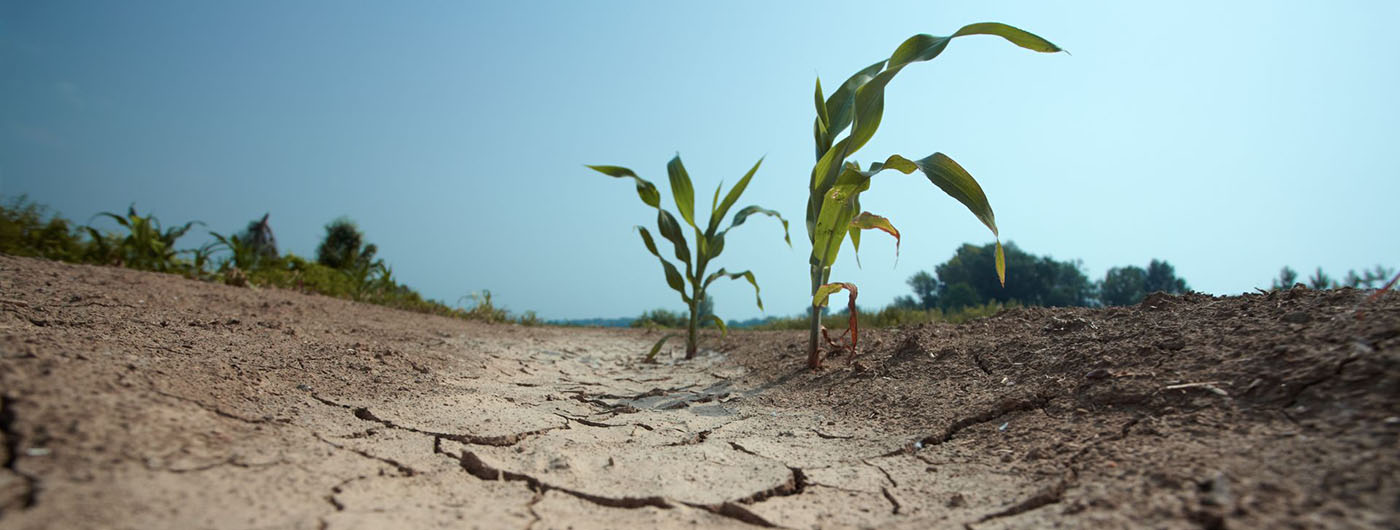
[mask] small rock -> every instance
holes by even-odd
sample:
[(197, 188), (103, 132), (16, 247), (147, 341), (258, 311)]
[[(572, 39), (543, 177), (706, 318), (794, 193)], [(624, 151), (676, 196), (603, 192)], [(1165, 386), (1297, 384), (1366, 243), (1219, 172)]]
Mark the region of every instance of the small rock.
[(1282, 322), (1300, 324), (1305, 324), (1311, 321), (1311, 317), (1307, 312), (1301, 311), (1297, 311), (1295, 312), (1288, 313), (1281, 317)]
[(965, 497), (960, 493), (953, 493), (950, 497), (946, 503), (946, 506), (950, 508), (956, 508), (966, 506), (967, 503)]
[(1156, 346), (1162, 349), (1172, 351), (1180, 350), (1184, 348), (1186, 344), (1185, 338), (1180, 337), (1175, 337), (1157, 343)]

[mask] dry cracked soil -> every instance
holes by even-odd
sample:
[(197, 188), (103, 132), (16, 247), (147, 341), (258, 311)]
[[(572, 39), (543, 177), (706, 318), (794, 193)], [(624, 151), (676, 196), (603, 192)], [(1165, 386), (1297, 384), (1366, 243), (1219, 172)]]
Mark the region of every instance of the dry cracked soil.
[(157, 274), (0, 256), (0, 528), (288, 528), (292, 529), (726, 527), (848, 528), (1400, 528), (1400, 294), (1365, 302), (1363, 291), (1296, 289), (1231, 297), (1153, 295), (1136, 307), (1100, 309), (1017, 309), (961, 325), (934, 324), (862, 333), (859, 355), (833, 349), (826, 371), (803, 370), (804, 332), (739, 332), (709, 339), (710, 349), (693, 361), (638, 362), (656, 334), (643, 331), (483, 325), (280, 290), (237, 288)]

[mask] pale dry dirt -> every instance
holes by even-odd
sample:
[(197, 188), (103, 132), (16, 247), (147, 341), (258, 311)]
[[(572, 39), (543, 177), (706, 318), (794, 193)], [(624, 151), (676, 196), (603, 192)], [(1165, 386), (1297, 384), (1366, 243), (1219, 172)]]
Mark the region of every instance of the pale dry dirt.
[(660, 528), (777, 526), (795, 528), (1397, 528), (1400, 520), (1400, 296), (1388, 295), (1356, 312), (1366, 292), (1299, 290), (1234, 297), (1154, 295), (1138, 307), (1110, 309), (1019, 309), (963, 325), (935, 325), (862, 333), (859, 357), (838, 351), (821, 373), (803, 369), (804, 332), (742, 332), (708, 342), (712, 349), (694, 361), (638, 362), (656, 335), (640, 331), (482, 325), (279, 290), (236, 288), (156, 274), (0, 256), (0, 528)]

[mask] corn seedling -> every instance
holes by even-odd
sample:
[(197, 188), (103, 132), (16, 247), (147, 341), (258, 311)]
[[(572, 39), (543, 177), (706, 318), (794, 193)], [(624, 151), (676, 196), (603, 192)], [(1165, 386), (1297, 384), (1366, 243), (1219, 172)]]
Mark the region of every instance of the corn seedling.
[[(727, 232), (743, 223), (750, 215), (761, 214), (777, 218), (782, 223), (785, 241), (791, 246), (787, 221), (778, 212), (755, 205), (744, 207), (735, 214), (729, 226), (721, 230), (720, 223), (737, 201), (762, 163), (761, 159), (720, 199), (723, 183), (715, 189), (709, 220), (703, 229), (696, 223), (693, 184), (678, 155), (666, 165), (676, 210), (694, 233), (695, 247), (693, 253), (678, 221), (660, 205), (660, 194), (655, 185), (626, 168), (615, 166), (587, 166), (597, 171), (616, 178), (633, 178), (637, 192), (643, 202), (657, 210), (657, 227), (661, 235), (672, 243), (675, 257), (684, 267), (684, 273), (660, 254), (651, 233), (644, 227), (636, 226), (648, 251), (660, 260), (668, 285), (679, 293), (689, 309), (686, 350), (686, 359), (693, 359), (698, 350), (698, 332), (701, 315), (700, 305), (706, 297), (706, 291), (714, 281), (726, 277), (730, 279), (744, 278), (754, 287), (757, 306), (762, 310), (763, 306), (755, 276), (748, 270), (732, 273), (722, 268), (706, 276), (707, 267), (722, 253)], [(655, 344), (646, 359), (653, 360), (660, 348), (673, 335), (667, 335)], [(727, 334), (727, 327), (722, 319), (714, 315), (708, 315), (723, 334)]]
[[(96, 215), (111, 218), (128, 231), (126, 237), (121, 239), (116, 250), (118, 258), (124, 265), (132, 268), (162, 272), (170, 272), (179, 268), (181, 263), (177, 260), (178, 251), (174, 247), (175, 241), (186, 233), (194, 224), (204, 224), (198, 221), (192, 221), (178, 227), (162, 230), (160, 223), (153, 215), (139, 216), (132, 205), (125, 217), (109, 212), (102, 212)], [(96, 242), (103, 239), (99, 233), (91, 227), (86, 227)]]
[[(941, 54), (953, 38), (971, 35), (995, 35), (1026, 49), (1046, 53), (1062, 51), (1059, 47), (1031, 33), (1001, 23), (979, 23), (965, 26), (950, 36), (939, 37), (922, 34), (906, 39), (890, 57), (859, 71), (847, 80), (829, 97), (824, 97), (820, 79), (816, 83), (815, 97), (816, 117), (814, 128), (817, 161), (811, 173), (806, 225), (813, 248), (810, 260), (812, 303), (808, 356), (808, 366), (816, 370), (822, 365), (817, 343), (820, 329), (819, 308), (826, 306), (828, 296), (842, 289), (849, 289), (852, 307), (856, 291), (845, 284), (829, 282), (831, 270), (844, 239), (849, 235), (854, 251), (859, 251), (860, 231), (873, 229), (884, 231), (895, 238), (897, 251), (900, 234), (887, 218), (860, 210), (859, 194), (869, 188), (871, 177), (889, 168), (907, 175), (918, 169), (936, 186), (963, 204), (997, 236), (997, 229), (993, 212), (980, 186), (968, 172), (946, 155), (937, 152), (918, 161), (893, 155), (862, 170), (858, 162), (846, 160), (870, 140), (878, 128), (883, 114), (885, 87), (902, 69), (912, 63), (931, 60)], [(996, 245), (996, 266), (999, 279), (1004, 284), (1005, 260), (999, 240)], [(851, 328), (852, 351), (856, 346), (856, 330)], [(838, 139), (849, 127), (850, 133)]]

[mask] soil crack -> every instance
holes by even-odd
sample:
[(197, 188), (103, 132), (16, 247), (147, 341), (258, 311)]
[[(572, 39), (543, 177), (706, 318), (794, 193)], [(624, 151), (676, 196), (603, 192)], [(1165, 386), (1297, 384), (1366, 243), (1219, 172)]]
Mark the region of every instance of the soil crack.
[(418, 471), (409, 466), (392, 459), (375, 455), (371, 453), (333, 442), (319, 434), (312, 432), (313, 436), (324, 443), (338, 449), (348, 451), (357, 455), (389, 465), (393, 467), (405, 476), (414, 476), (418, 474)]
[(1052, 504), (1061, 502), (1064, 494), (1069, 486), (1069, 481), (1062, 478), (1053, 485), (1003, 510), (985, 515), (973, 522), (964, 525), (965, 529), (972, 530), (973, 525), (983, 523), (994, 519), (1014, 516)]
[[(460, 455), (453, 455), (441, 449), (441, 437), (434, 442), (434, 452), (456, 458), (466, 472), (482, 480), (491, 481), (521, 481), (539, 497), (550, 491), (557, 491), (603, 507), (630, 509), (635, 509), (649, 506), (662, 509), (672, 509), (672, 501), (660, 496), (634, 497), (609, 497), (549, 484), (533, 476), (497, 468), (486, 463), (473, 452), (464, 448)], [(807, 481), (804, 473), (798, 468), (788, 468), (793, 472), (788, 481), (774, 487), (737, 500), (713, 504), (696, 503), (676, 501), (681, 504), (753, 525), (765, 527), (777, 527), (773, 523), (756, 514), (744, 506), (775, 496), (793, 495), (805, 490)]]
[(912, 444), (879, 456), (887, 457), (910, 453), (922, 448), (943, 444), (949, 441), (964, 429), (980, 424), (994, 421), (1008, 414), (1039, 409), (1045, 406), (1051, 399), (1047, 396), (1040, 393), (1028, 398), (1010, 398), (1004, 399), (991, 408), (978, 414), (961, 418), (950, 424), (941, 434), (928, 436), (916, 441)]
[(563, 426), (551, 427), (530, 431), (500, 435), (488, 436), (476, 435), (468, 433), (442, 433), (403, 426), (377, 416), (366, 407), (355, 407), (343, 404), (314, 395), (313, 398), (327, 405), (351, 410), (355, 417), (362, 420), (378, 423), (386, 427), (460, 442), (465, 444), (504, 447), (513, 446), (528, 437), (556, 430), (569, 428), (567, 420)]

